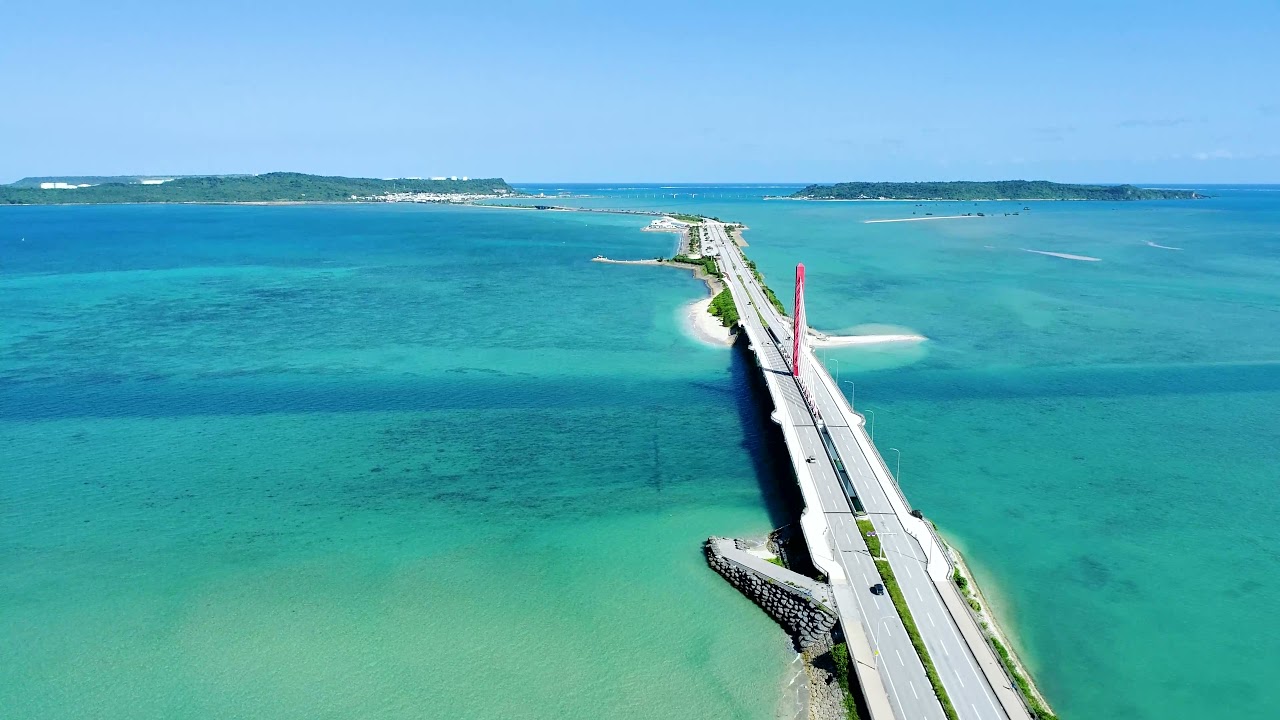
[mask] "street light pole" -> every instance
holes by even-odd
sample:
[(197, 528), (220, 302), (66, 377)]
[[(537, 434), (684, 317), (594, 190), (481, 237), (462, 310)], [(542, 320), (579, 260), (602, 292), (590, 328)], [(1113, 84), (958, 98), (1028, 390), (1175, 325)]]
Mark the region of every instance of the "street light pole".
[(833, 358), (830, 358), (830, 360), (835, 363), (836, 367), (835, 374), (835, 379), (838, 387), (839, 381), (839, 363), (838, 358)]
[(896, 469), (894, 475), (894, 480), (900, 485), (899, 476), (900, 478), (900, 472), (901, 452), (896, 448), (888, 448), (897, 454), (897, 458)]
[(877, 559), (882, 560), (887, 560), (886, 550), (884, 541), (880, 538), (893, 535), (897, 535), (899, 533), (889, 532), (875, 531), (875, 536), (879, 540), (881, 552), (881, 556)]
[(844, 384), (848, 384), (851, 386), (850, 407), (852, 410), (855, 406), (856, 392), (856, 384), (852, 381), (844, 381)]
[(874, 411), (868, 409), (863, 411), (871, 415), (871, 439), (874, 444), (874, 434), (875, 418)]
[(876, 662), (873, 669), (878, 670), (878, 662), (881, 655), (880, 650), (879, 633), (882, 628), (886, 629), (890, 628), (887, 624), (890, 618), (886, 616), (881, 616), (879, 622), (872, 627), (872, 639), (875, 646), (875, 652)]

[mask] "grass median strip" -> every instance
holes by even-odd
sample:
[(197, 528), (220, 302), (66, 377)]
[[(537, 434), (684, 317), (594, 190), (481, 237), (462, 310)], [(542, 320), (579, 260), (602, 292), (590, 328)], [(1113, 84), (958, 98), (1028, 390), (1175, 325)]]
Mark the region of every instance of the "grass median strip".
[(857, 524), (872, 555), (885, 587), (916, 651), (921, 661), (934, 692), (949, 720), (959, 720), (958, 715), (947, 694), (908, 607), (906, 601), (887, 560), (878, 559), (882, 553), (882, 547), (872, 522), (866, 519), (858, 519)]

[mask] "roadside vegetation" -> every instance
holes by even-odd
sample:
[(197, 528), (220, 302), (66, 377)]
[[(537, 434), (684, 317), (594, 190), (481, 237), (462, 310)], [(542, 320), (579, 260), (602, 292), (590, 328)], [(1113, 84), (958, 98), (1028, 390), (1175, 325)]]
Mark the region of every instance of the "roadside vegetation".
[(708, 275), (718, 278), (722, 278), (722, 274), (713, 257), (705, 257), (696, 259), (684, 254), (680, 254), (670, 258), (670, 262), (680, 263), (702, 267)]
[(988, 633), (988, 637), (1002, 662), (1008, 670), (1032, 714), (1038, 720), (1057, 720), (1057, 716), (1044, 707), (1031, 688), (1028, 680), (1018, 670), (1009, 652), (999, 640)]
[[(1029, 681), (1020, 671), (1009, 651), (990, 629), (986, 622), (980, 622), (984, 636), (988, 639), (1022, 696), (1033, 717), (1039, 720), (1057, 720), (1057, 716), (1047, 709), (1033, 690)], [(973, 594), (968, 579), (956, 567), (953, 571), (952, 579), (966, 600), (975, 612), (981, 612), (981, 606)]]
[(852, 670), (851, 659), (845, 642), (835, 643), (831, 650), (831, 654), (835, 668), (836, 677), (843, 692), (843, 702), (848, 720), (860, 720), (853, 688), (854, 681), (850, 674)]
[(866, 519), (858, 519), (857, 524), (872, 555), (885, 587), (901, 619), (915, 650), (921, 661), (934, 692), (949, 720), (959, 720), (959, 717), (942, 683), (913, 617), (910, 612), (901, 589), (887, 560), (881, 560), (882, 548), (879, 536), (867, 534), (875, 531), (873, 523)]
[(970, 606), (976, 612), (981, 612), (982, 608), (980, 603), (973, 595), (969, 587), (968, 579), (960, 573), (959, 568), (955, 567), (953, 570), (953, 581), (959, 589), (962, 595)]
[(708, 311), (713, 315), (719, 318), (722, 324), (727, 328), (733, 327), (739, 321), (739, 314), (730, 291), (726, 288), (714, 297), (711, 302)]
[(767, 298), (780, 314), (787, 315), (787, 311), (772, 289), (762, 283), (762, 286)]
[(744, 255), (745, 262), (751, 270), (753, 275), (763, 290), (770, 303), (775, 307), (780, 314), (786, 315), (787, 311), (772, 289), (765, 283), (763, 276), (758, 270), (755, 262), (748, 258)]

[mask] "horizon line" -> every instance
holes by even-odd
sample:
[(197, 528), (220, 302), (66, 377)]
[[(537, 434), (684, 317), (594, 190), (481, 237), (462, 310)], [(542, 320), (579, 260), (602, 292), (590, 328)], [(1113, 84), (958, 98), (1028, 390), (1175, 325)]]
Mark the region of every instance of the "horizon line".
[[(674, 187), (700, 187), (730, 185), (750, 185), (770, 187), (820, 185), (833, 185), (852, 182), (893, 183), (1008, 182), (1012, 181), (1029, 182), (1039, 181), (1075, 185), (1130, 185), (1146, 187), (1183, 185), (1208, 186), (1267, 186), (1280, 185), (1280, 180), (1265, 182), (1229, 181), (1210, 182), (1191, 180), (1116, 181), (1112, 180), (1066, 181), (1042, 178), (1038, 180), (1013, 177), (996, 180), (950, 179), (905, 180), (753, 180), (711, 181), (657, 180), (626, 179), (622, 180), (513, 180), (497, 175), (492, 177), (466, 176), (471, 180), (500, 179), (511, 185), (622, 185), (666, 185)], [(175, 173), (85, 173), (27, 174), (0, 184), (7, 185), (29, 178), (92, 177), (209, 177), (254, 176), (277, 172), (358, 179), (397, 180), (430, 180), (433, 176), (402, 176), (394, 177), (363, 175), (340, 175), (292, 170), (271, 170), (263, 172)], [(448, 177), (463, 178), (462, 174)]]

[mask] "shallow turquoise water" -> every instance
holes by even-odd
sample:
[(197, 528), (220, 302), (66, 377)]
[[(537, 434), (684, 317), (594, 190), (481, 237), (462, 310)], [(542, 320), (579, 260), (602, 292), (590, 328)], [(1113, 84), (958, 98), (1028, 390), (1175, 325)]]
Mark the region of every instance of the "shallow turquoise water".
[(758, 456), (765, 424), (745, 387), (741, 360), (683, 337), (676, 310), (705, 291), (686, 274), (589, 263), (594, 253), (668, 252), (673, 237), (637, 232), (637, 220), (450, 208), (350, 207), (116, 207), (0, 209), (4, 265), (0, 285), (0, 704), (6, 717), (769, 718), (791, 653), (777, 627), (704, 566), (699, 547), (707, 535), (763, 532), (778, 522), (772, 467)]
[[(1280, 629), (1273, 620), (1280, 603), (1280, 534), (1273, 520), (1280, 508), (1280, 283), (1280, 192), (1275, 188), (1209, 188), (1214, 200), (1192, 203), (803, 203), (714, 197), (734, 192), (704, 187), (661, 202), (748, 223), (749, 252), (785, 299), (795, 262), (806, 263), (809, 321), (828, 332), (874, 323), (911, 328), (932, 339), (921, 348), (829, 351), (828, 366), (855, 383), (858, 403), (876, 418), (877, 443), (892, 465), (898, 447), (906, 493), (965, 551), (1048, 696), (1064, 718), (1271, 718), (1280, 704)], [(864, 220), (984, 212), (985, 218), (874, 224), (865, 221)], [(575, 202), (649, 207), (656, 200), (632, 196)], [(1100, 258), (1090, 263), (1024, 252), (1038, 250)]]
[[(311, 717), (322, 710), (395, 717), (771, 717), (787, 651), (773, 625), (704, 567), (696, 548), (706, 534), (758, 532), (778, 522), (777, 480), (739, 360), (683, 338), (674, 315), (702, 286), (676, 271), (589, 264), (591, 255), (649, 257), (669, 249), (671, 236), (635, 232), (645, 218), (449, 208), (136, 208), (0, 208), (0, 519), (0, 704), (28, 716), (174, 717)], [(1270, 619), (1280, 602), (1276, 464), (1280, 456), (1280, 193), (1235, 188), (1199, 203), (968, 205), (762, 202), (758, 199), (597, 190), (583, 205), (692, 209), (749, 223), (749, 251), (784, 298), (795, 262), (808, 265), (810, 321), (825, 331), (875, 324), (907, 327), (932, 338), (919, 348), (833, 351), (827, 355), (875, 416), (877, 444), (901, 449), (904, 489), (966, 553), (1063, 718), (1271, 718), (1280, 699), (1280, 632)], [(981, 211), (993, 218), (867, 225), (865, 219)], [(1088, 263), (1028, 253), (1026, 249), (1100, 257)]]
[[(809, 210), (808, 234), (791, 253), (762, 239), (758, 254), (765, 268), (779, 268), (797, 254), (821, 270), (809, 273), (814, 324), (836, 325), (867, 320), (907, 325), (932, 338), (924, 357), (895, 369), (853, 372), (863, 361), (856, 352), (835, 354), (878, 419), (878, 444), (901, 449), (905, 490), (971, 555), (1047, 693), (1064, 717), (1198, 718), (1203, 717), (1271, 718), (1280, 699), (1280, 630), (1270, 618), (1280, 603), (1280, 535), (1271, 520), (1279, 509), (1276, 469), (1280, 456), (1280, 265), (1280, 200), (1275, 192), (1231, 194), (1206, 203), (1125, 205), (1035, 204), (1018, 216), (859, 226), (848, 219), (893, 208)], [(1097, 257), (1099, 262), (1083, 262), (1021, 252), (1023, 248)]]

